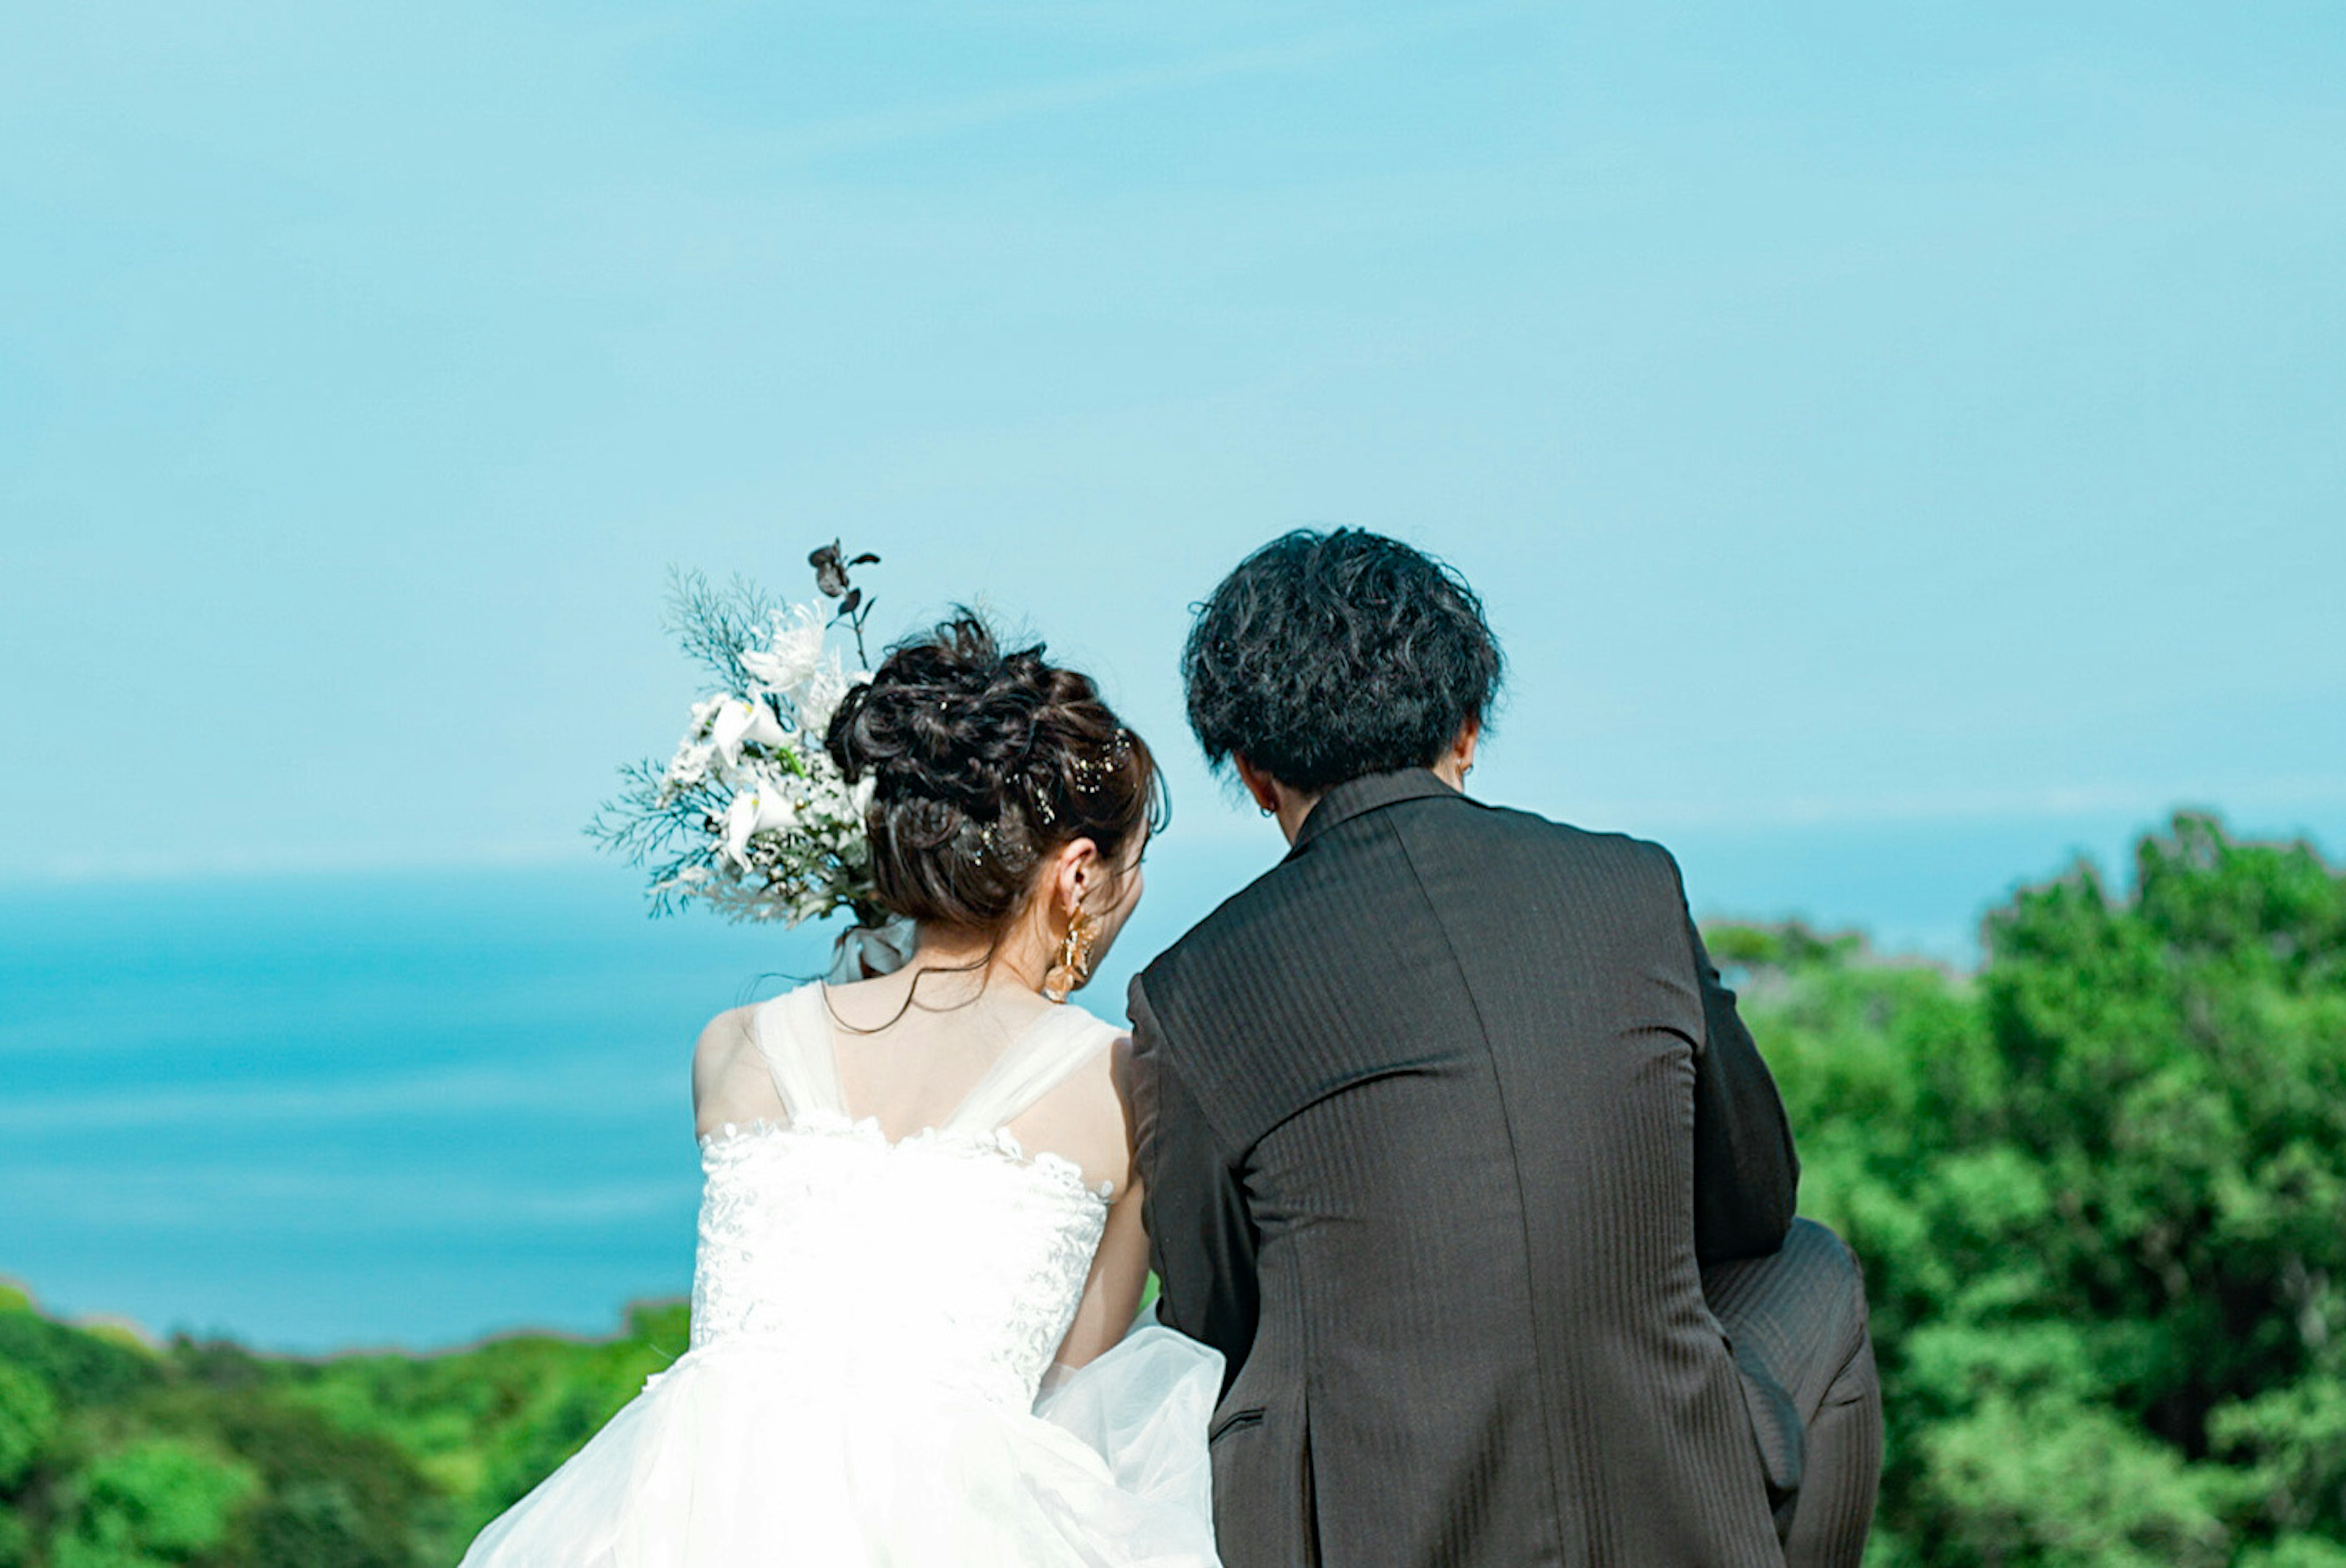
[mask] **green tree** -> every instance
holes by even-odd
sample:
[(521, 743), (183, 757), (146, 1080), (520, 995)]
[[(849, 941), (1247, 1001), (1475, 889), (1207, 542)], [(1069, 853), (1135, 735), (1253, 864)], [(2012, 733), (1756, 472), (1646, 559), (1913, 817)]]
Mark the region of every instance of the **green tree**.
[(224, 1542), (235, 1507), (258, 1490), (258, 1479), (249, 1468), (171, 1437), (138, 1441), (95, 1462), (75, 1481), (68, 1523), (53, 1543), (54, 1568), (145, 1568), (195, 1560)]
[(55, 1440), (58, 1419), (56, 1402), (46, 1383), (27, 1369), (0, 1361), (0, 1498), (10, 1494), (25, 1479), (34, 1463)]
[(1756, 1030), (1776, 1063), (1807, 1156), (1802, 1207), (1848, 1236), (1868, 1265), (1891, 1441), (1875, 1561), (1948, 1564), (2320, 1563), (2346, 1539), (2346, 882), (2305, 846), (2237, 843), (2211, 818), (2186, 813), (2137, 846), (2133, 889), (2116, 896), (2090, 865), (2018, 893), (1987, 921), (1987, 960), (1976, 980), (1869, 962), (1860, 949), (1793, 932), (1725, 934), (1718, 948), (1743, 963)]

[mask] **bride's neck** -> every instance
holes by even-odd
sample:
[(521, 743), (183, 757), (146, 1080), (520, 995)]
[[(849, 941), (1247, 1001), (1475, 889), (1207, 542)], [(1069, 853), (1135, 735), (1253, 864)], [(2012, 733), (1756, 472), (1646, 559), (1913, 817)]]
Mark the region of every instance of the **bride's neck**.
[(907, 969), (961, 973), (972, 993), (998, 986), (1015, 988), (1039, 993), (1053, 955), (1047, 943), (1025, 929), (1026, 922), (1021, 921), (997, 941), (984, 933), (925, 923), (921, 926), (916, 952)]

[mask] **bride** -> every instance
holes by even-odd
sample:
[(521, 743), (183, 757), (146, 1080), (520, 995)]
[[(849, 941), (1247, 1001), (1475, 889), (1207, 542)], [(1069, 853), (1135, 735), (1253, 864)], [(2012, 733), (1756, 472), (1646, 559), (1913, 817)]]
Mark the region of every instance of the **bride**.
[(1148, 1263), (1126, 1115), (1113, 1078), (1119, 1032), (1068, 1003), (1141, 897), (1140, 859), (1162, 794), (1152, 758), (1080, 674), (1045, 663), (1041, 647), (1005, 653), (981, 622), (965, 614), (899, 647), (833, 714), (826, 744), (850, 781), (871, 779), (870, 842), (881, 901), (919, 925), (918, 952), (896, 973), (842, 985), (813, 984), (713, 1020), (697, 1046), (692, 1082), (705, 1175), (688, 1349), (564, 1467), (482, 1532), (464, 1568), (730, 1568), (753, 1564), (1213, 1565), (1205, 1425), (1221, 1376), (1219, 1355), (1160, 1327), (1132, 1330)]

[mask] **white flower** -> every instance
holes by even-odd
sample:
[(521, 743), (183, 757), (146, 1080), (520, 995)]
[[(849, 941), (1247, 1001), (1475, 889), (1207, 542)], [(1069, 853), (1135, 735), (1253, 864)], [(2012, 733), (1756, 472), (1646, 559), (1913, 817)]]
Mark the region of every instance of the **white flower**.
[(823, 620), (811, 606), (792, 606), (774, 622), (767, 648), (744, 651), (740, 657), (742, 668), (761, 689), (779, 695), (790, 696), (812, 675), (822, 657), (826, 628)]
[(765, 702), (728, 696), (712, 718), (708, 732), (709, 744), (729, 763), (738, 761), (743, 743), (747, 741), (775, 748), (784, 743), (788, 737)]
[[(850, 786), (822, 748), (823, 731), (852, 685), (869, 677), (848, 669), (827, 640), (833, 622), (825, 605), (790, 606), (758, 627), (747, 647), (735, 649), (729, 640), (738, 623), (695, 599), (687, 606), (699, 647), (724, 646), (746, 682), (740, 690), (711, 693), (691, 705), (689, 726), (663, 771), (640, 780), (611, 809), (622, 826), (653, 824), (688, 840), (681, 861), (651, 889), (660, 900), (702, 903), (730, 919), (797, 922), (822, 916), (869, 893), (871, 855), (865, 823), (873, 781)], [(724, 801), (710, 820), (707, 802)]]
[(707, 742), (688, 738), (680, 743), (666, 769), (660, 787), (663, 795), (669, 795), (700, 783), (707, 776), (714, 748)]
[(852, 685), (870, 678), (865, 672), (847, 673), (835, 651), (818, 663), (809, 673), (798, 689), (791, 694), (809, 733), (819, 736), (826, 732), (831, 717)]
[(724, 854), (745, 870), (750, 864), (750, 841), (754, 834), (773, 830), (786, 830), (798, 825), (801, 804), (786, 782), (767, 779), (736, 794), (728, 807), (724, 820)]

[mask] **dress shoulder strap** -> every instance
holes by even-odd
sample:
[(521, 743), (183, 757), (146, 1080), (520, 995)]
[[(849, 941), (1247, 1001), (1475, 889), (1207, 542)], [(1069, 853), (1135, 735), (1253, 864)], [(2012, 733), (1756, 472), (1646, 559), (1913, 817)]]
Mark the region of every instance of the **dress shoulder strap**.
[(1123, 1032), (1072, 1004), (1062, 1004), (1037, 1021), (996, 1061), (944, 1124), (944, 1131), (965, 1134), (990, 1134), (1013, 1121), (1107, 1048)]
[(793, 1121), (818, 1111), (847, 1115), (839, 1077), (832, 1024), (820, 983), (810, 983), (760, 1005), (752, 1015), (753, 1036), (783, 1105)]

